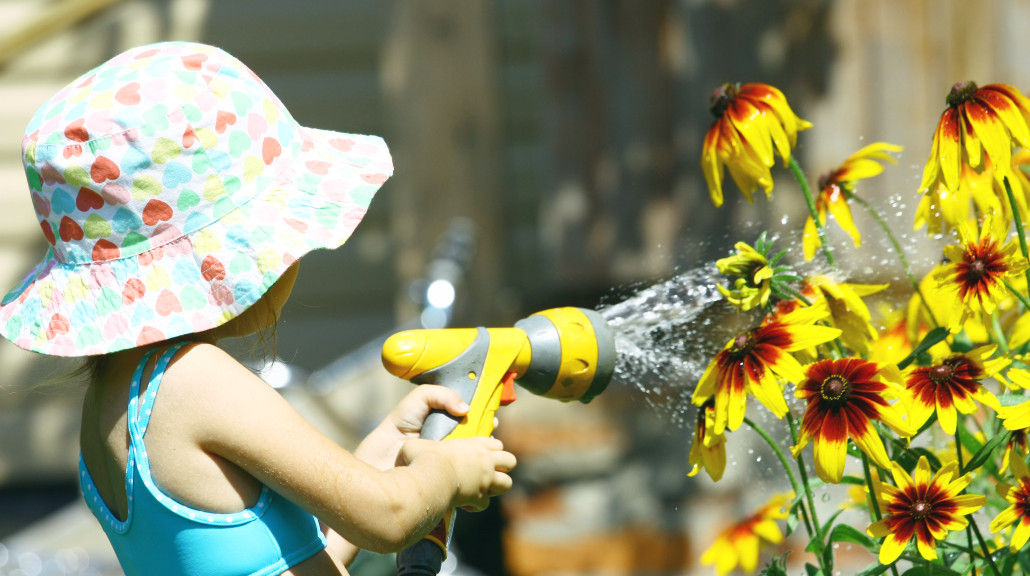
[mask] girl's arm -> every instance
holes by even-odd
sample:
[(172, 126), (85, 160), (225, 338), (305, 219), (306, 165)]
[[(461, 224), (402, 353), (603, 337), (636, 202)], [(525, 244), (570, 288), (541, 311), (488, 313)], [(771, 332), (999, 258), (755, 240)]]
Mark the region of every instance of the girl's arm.
[(183, 402), (188, 408), (174, 410), (175, 417), (181, 419), (184, 432), (199, 448), (231, 461), (274, 490), (303, 506), (346, 540), (362, 548), (380, 552), (398, 551), (426, 536), (449, 509), (459, 506), (482, 509), (490, 498), (508, 490), (512, 483), (507, 473), (515, 466), (515, 459), (497, 439), (477, 438), (436, 442), (414, 439), (403, 444), (399, 452), (400, 467), (381, 471), (339, 447), (300, 416), (274, 389), (215, 346), (201, 344), (188, 349), (168, 370), (162, 390), (163, 402)]
[[(422, 425), (432, 409), (444, 410), (456, 416), (462, 416), (468, 412), (469, 408), (455, 391), (441, 386), (423, 385), (412, 389), (391, 412), (358, 446), (354, 451), (354, 456), (382, 471), (397, 466), (400, 451), (407, 440), (419, 437)], [(330, 542), (331, 555), (345, 566), (349, 566), (355, 558), (359, 548), (348, 542), (333, 530), (327, 528), (326, 534)]]

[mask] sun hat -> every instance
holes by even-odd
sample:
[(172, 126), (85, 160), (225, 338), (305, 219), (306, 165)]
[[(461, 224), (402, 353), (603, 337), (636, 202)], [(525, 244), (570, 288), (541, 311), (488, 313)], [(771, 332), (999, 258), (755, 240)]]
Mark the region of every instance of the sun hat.
[(49, 246), (46, 256), (0, 303), (0, 334), (24, 349), (57, 356), (81, 356), (111, 353), (217, 327), (254, 304), (288, 267), (308, 251), (341, 246), (361, 221), (375, 192), (392, 173), (392, 161), (384, 141), (377, 137), (301, 127), (269, 88), (241, 62), (217, 47), (194, 43), (168, 42), (134, 48), (117, 56), (69, 84), (44, 104), (30, 121), (23, 140), (23, 161), (35, 211)]

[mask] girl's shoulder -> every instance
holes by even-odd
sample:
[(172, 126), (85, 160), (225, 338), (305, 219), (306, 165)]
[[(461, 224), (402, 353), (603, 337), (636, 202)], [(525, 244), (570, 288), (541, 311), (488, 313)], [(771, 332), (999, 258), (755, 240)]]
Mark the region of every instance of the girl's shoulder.
[(189, 413), (190, 418), (202, 421), (223, 412), (226, 406), (244, 406), (273, 390), (263, 380), (226, 351), (215, 345), (207, 343), (190, 343), (179, 351), (169, 364), (163, 377), (159, 394), (167, 404), (172, 404)]

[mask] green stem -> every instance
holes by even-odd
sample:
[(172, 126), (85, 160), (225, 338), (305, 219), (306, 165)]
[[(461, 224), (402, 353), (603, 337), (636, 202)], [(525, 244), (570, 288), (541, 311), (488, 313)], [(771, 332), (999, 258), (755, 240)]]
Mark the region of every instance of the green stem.
[[(862, 451), (862, 459), (864, 475), (866, 484), (869, 490), (870, 510), (870, 516), (874, 523), (880, 521), (882, 517), (879, 507), (879, 503), (876, 494), (875, 487), (873, 483), (871, 471), (868, 458), (866, 454)], [(889, 566), (893, 576), (899, 576), (895, 562)]]
[[(789, 461), (774, 439), (763, 429), (745, 416), (744, 422), (763, 438), (779, 459), (785, 470), (795, 494), (799, 494), (800, 490), (799, 486), (791, 468)], [(813, 529), (806, 509), (803, 505), (800, 507), (805, 525), (810, 537), (814, 537), (816, 533)]]
[(898, 256), (899, 260), (910, 283), (916, 293), (918, 294), (925, 309), (936, 327), (940, 325), (921, 290), (919, 283), (912, 271), (909, 263), (899, 242), (888, 224), (875, 208), (863, 199), (855, 195), (851, 192), (846, 191), (847, 197), (856, 201), (869, 215), (873, 217), (888, 238)]
[(975, 534), (985, 558), (996, 576), (1002, 576), (1002, 574), (999, 570), (989, 549), (978, 527), (973, 519), (969, 519), (969, 525)]
[(992, 317), (992, 327), (995, 340), (997, 343), (999, 351), (1003, 356), (1007, 356), (1010, 352), (1006, 336), (1000, 322), (998, 315), (994, 314)]
[[(1003, 182), (1010, 205), (1013, 213), (1013, 217), (1020, 245), (1022, 255), (1024, 259), (1028, 258), (1028, 248), (1024, 229), (1016, 200), (1007, 176), (1003, 178)], [(1030, 289), (1030, 267), (1024, 272), (1027, 280), (1028, 289)]]
[(1002, 279), (1002, 282), (1005, 286), (1013, 295), (1019, 299), (1023, 306), (1025, 310), (1030, 310), (1030, 301), (1027, 297), (1006, 281), (1007, 280)]
[(830, 265), (836, 268), (836, 262), (827, 240), (824, 229), (824, 224), (820, 219), (810, 187), (804, 174), (794, 155), (792, 155), (789, 162), (789, 166), (803, 193), (808, 207), (809, 212), (815, 223), (822, 249), (827, 260)]
[[(808, 477), (805, 463), (803, 458), (799, 452), (796, 458), (799, 472), (815, 528), (815, 532), (820, 541), (823, 541), (822, 527), (819, 522), (810, 483)], [(786, 416), (791, 432), (793, 440), (796, 446), (797, 438), (796, 426), (792, 414), (788, 411)]]
[[(958, 470), (962, 470), (964, 466), (962, 454), (961, 442), (958, 431), (956, 430), (954, 439), (955, 445), (957, 462), (958, 466)], [(970, 520), (967, 524), (966, 532), (968, 548), (972, 557), (973, 544), (972, 528), (973, 522)], [(973, 576), (977, 576), (977, 571), (972, 558), (970, 560), (971, 572)]]

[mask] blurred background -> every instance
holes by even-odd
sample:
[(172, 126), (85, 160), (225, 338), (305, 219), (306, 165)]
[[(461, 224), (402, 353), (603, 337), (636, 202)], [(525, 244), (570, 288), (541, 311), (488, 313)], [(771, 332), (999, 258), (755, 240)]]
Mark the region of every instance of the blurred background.
[[(728, 183), (724, 207), (713, 208), (698, 165), (711, 92), (725, 82), (767, 82), (783, 90), (797, 114), (816, 125), (799, 137), (798, 157), (813, 181), (866, 143), (885, 141), (906, 146), (898, 165), (860, 188), (900, 232), (919, 273), (938, 252), (925, 250), (924, 232), (909, 233), (921, 173), (947, 92), (955, 81), (1002, 82), (1030, 90), (1030, 1), (1019, 0), (482, 0), (0, 0), (0, 292), (12, 286), (45, 253), (19, 164), (22, 130), (35, 109), (68, 81), (131, 46), (164, 40), (200, 41), (222, 47), (254, 69), (305, 126), (382, 135), (390, 145), (397, 167), (355, 235), (341, 250), (308, 254), (278, 333), (277, 362), (264, 366), (247, 342), (237, 350), (310, 419), (345, 446), (352, 447), (412, 385), (386, 375), (378, 360), (383, 336), (407, 326), (507, 325), (535, 310), (562, 305), (597, 307), (620, 302), (644, 288), (691, 274), (767, 229), (780, 235), (785, 247), (795, 244), (807, 212), (789, 173), (777, 165), (774, 203), (760, 197), (751, 205)], [(715, 485), (703, 474), (687, 479), (693, 415), (687, 400), (695, 381), (661, 383), (618, 382), (590, 405), (560, 405), (525, 394), (503, 413), (499, 434), (520, 459), (515, 489), (481, 515), (462, 515), (456, 526), (454, 574), (712, 574), (697, 561), (721, 529), (784, 487), (757, 445), (743, 433), (732, 438), (727, 476)], [(75, 362), (36, 357), (3, 340), (0, 344), (0, 574), (119, 574), (118, 567), (99, 527), (75, 498), (79, 386), (46, 384), (76, 368)], [(894, 282), (901, 272), (886, 246), (871, 241), (856, 251), (835, 231), (851, 280)], [(705, 311), (712, 329), (668, 335), (687, 349), (721, 347), (733, 316), (717, 306)], [(354, 569), (356, 574), (388, 574), (384, 559), (368, 556)], [(856, 212), (857, 227), (875, 237), (872, 220)]]

